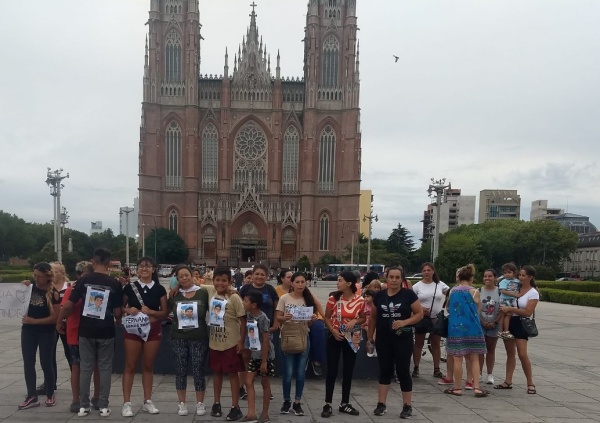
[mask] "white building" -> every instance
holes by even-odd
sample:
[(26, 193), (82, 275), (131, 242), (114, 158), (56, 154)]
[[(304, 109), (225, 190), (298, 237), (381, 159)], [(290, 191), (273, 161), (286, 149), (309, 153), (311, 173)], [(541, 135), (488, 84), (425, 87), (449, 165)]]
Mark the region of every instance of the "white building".
[(510, 190), (486, 189), (481, 191), (480, 190), (479, 211), (479, 216), (478, 223), (483, 223), (487, 221), (506, 219), (520, 219), (520, 211), (521, 199), (516, 190)]
[(564, 210), (559, 208), (548, 208), (548, 200), (536, 200), (531, 202), (530, 221), (531, 221), (548, 219), (558, 215), (564, 214)]
[[(469, 196), (461, 195), (461, 189), (447, 189), (444, 194), (444, 200), (440, 207), (440, 235), (463, 225), (474, 224), (475, 218), (475, 208), (476, 196)], [(435, 224), (437, 220), (437, 209), (435, 204), (430, 204), (424, 213), (423, 226), (423, 240), (430, 238), (434, 231)]]
[(103, 232), (103, 228), (102, 221), (98, 221), (94, 222), (91, 222), (90, 235)]

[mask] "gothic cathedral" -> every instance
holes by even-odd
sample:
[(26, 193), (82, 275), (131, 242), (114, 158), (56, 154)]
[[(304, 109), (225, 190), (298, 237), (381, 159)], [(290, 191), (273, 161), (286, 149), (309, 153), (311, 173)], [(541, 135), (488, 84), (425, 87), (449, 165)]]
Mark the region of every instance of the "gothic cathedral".
[(283, 77), (280, 72), (280, 53), (274, 61), (275, 71), (258, 31), (256, 4), (251, 4), (250, 25), (232, 61), (224, 46), (212, 46), (226, 50), (223, 76), (201, 74), (201, 41), (198, 0), (151, 0), (144, 68), (142, 122), (140, 132), (139, 167), (140, 224), (147, 228), (166, 227), (178, 233), (185, 241), (195, 264), (241, 266), (261, 262), (272, 268), (291, 267), (305, 254), (315, 264), (326, 253), (342, 257), (354, 234), (358, 234), (361, 158), (359, 58), (357, 35), (356, 0), (309, 0), (304, 38), (304, 79)]

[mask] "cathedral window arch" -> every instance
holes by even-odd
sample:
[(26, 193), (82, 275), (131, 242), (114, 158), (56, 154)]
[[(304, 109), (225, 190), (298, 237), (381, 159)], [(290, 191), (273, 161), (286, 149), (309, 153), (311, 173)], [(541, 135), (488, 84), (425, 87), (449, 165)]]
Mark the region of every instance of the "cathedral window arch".
[(169, 230), (174, 231), (172, 232), (178, 233), (178, 215), (177, 211), (173, 209), (169, 214)]
[(338, 87), (339, 59), (339, 40), (333, 35), (329, 35), (323, 46), (323, 75), (322, 84), (326, 87)]
[(218, 133), (216, 127), (212, 124), (207, 125), (202, 134), (202, 187), (206, 190), (218, 190)]
[(320, 218), (319, 223), (319, 251), (329, 251), (329, 216), (325, 213), (323, 213)]
[(332, 192), (334, 188), (335, 158), (336, 140), (335, 130), (328, 124), (323, 130), (320, 137), (319, 150), (318, 190), (322, 192)]
[(166, 186), (169, 188), (180, 188), (182, 179), (182, 134), (179, 125), (175, 122), (171, 122), (168, 127), (166, 133)]
[(253, 188), (258, 192), (264, 192), (267, 187), (267, 139), (263, 131), (258, 124), (253, 121), (249, 121), (241, 127), (236, 136), (234, 146), (234, 190), (238, 191), (242, 191), (247, 187)]
[(295, 126), (289, 126), (284, 134), (283, 143), (283, 157), (282, 182), (283, 192), (294, 192), (298, 191), (298, 182), (299, 152), (299, 133)]
[(165, 61), (166, 66), (165, 71), (165, 78), (167, 82), (180, 82), (182, 79), (182, 43), (181, 36), (177, 31), (173, 29), (168, 34), (166, 38), (166, 45), (165, 52), (166, 56)]

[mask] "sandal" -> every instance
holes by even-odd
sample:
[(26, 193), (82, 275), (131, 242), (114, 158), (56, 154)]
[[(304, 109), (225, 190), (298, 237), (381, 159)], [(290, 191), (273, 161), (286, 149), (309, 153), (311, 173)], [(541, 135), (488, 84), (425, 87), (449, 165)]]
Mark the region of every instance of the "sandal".
[(537, 394), (536, 388), (535, 385), (528, 385), (527, 388), (527, 394)]
[(474, 391), (474, 396), (479, 398), (488, 396), (491, 393), (488, 391), (483, 389), (475, 388)]
[(447, 394), (455, 396), (462, 396), (462, 391), (463, 390), (454, 388), (450, 388), (443, 391), (446, 395)]
[(434, 368), (433, 377), (442, 379), (443, 378), (445, 377), (441, 371), (440, 368)]
[(505, 380), (502, 384), (496, 385), (495, 384), (494, 389), (502, 390), (511, 389), (512, 389), (512, 383), (507, 383)]

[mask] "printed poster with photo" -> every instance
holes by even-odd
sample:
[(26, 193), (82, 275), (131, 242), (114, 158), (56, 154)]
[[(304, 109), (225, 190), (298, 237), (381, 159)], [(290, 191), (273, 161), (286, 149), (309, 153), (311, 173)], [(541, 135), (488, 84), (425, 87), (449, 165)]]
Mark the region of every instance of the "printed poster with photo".
[(355, 326), (351, 330), (346, 331), (344, 335), (350, 346), (356, 354), (360, 348), (360, 344), (363, 339), (363, 329), (359, 326)]
[(127, 333), (139, 336), (145, 343), (148, 339), (151, 327), (150, 320), (149, 316), (139, 311), (136, 315), (130, 315), (126, 316), (122, 319), (122, 323)]
[(218, 327), (225, 327), (224, 317), (225, 315), (225, 310), (227, 303), (226, 299), (214, 297), (210, 300), (209, 317), (209, 326)]
[(197, 302), (178, 302), (176, 311), (177, 313), (178, 325), (178, 329), (182, 330), (185, 329), (195, 329), (199, 328)]
[(87, 286), (86, 296), (86, 300), (83, 307), (82, 316), (95, 319), (104, 320), (105, 318), (109, 300), (110, 293), (110, 289), (103, 287)]
[(247, 335), (249, 346), (250, 351), (261, 351), (260, 335), (257, 321), (247, 321)]

